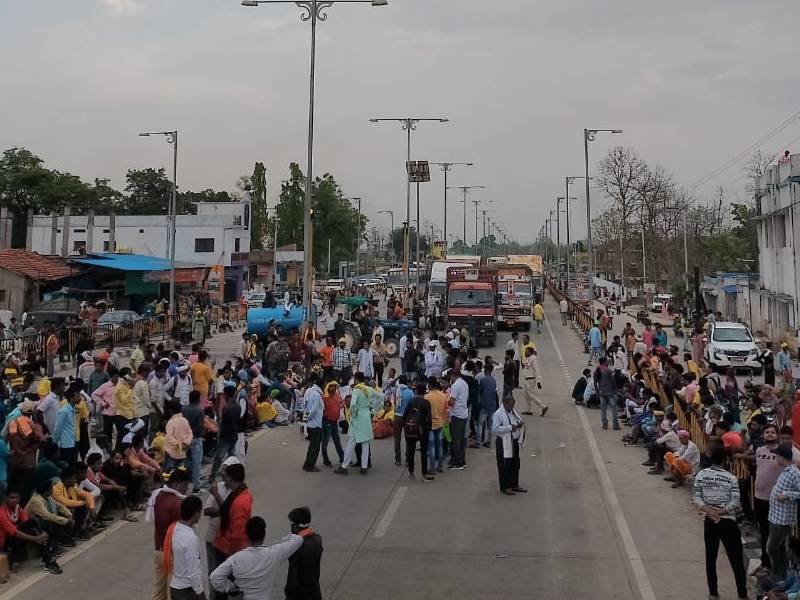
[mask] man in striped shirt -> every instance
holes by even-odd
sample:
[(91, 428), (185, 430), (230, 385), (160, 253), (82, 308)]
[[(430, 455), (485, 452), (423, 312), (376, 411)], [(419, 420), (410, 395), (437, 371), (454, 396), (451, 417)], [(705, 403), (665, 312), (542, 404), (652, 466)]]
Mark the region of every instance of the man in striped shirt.
[(725, 448), (720, 447), (713, 450), (711, 457), (712, 466), (702, 470), (696, 476), (693, 491), (693, 502), (705, 516), (704, 523), (704, 534), (706, 565), (706, 573), (710, 600), (719, 599), (716, 565), (720, 542), (724, 547), (733, 571), (739, 599), (747, 599), (747, 585), (740, 531), (735, 519), (735, 513), (740, 507), (740, 492), (737, 478), (723, 467), (727, 456)]

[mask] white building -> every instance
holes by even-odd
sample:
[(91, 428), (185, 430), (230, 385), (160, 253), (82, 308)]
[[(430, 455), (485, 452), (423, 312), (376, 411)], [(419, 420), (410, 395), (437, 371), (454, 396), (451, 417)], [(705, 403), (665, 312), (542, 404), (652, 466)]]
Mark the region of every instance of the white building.
[(760, 275), (758, 289), (753, 291), (753, 326), (775, 342), (786, 341), (796, 349), (798, 324), (800, 320), (798, 313), (798, 257), (796, 248), (800, 240), (800, 234), (795, 224), (800, 215), (797, 206), (800, 190), (800, 155), (792, 155), (787, 163), (770, 166), (755, 182), (756, 190), (757, 223), (759, 254), (758, 269)]
[[(125, 215), (73, 215), (67, 207), (62, 215), (28, 215), (26, 249), (44, 255), (74, 257), (86, 254), (98, 254), (123, 250), (128, 253), (169, 259), (169, 241), (170, 229), (167, 215), (129, 216)], [(176, 219), (175, 261), (181, 263), (209, 266), (221, 266), (225, 267), (226, 295), (233, 302), (241, 295), (249, 269), (251, 206), (249, 201), (196, 203), (197, 215), (178, 215)]]

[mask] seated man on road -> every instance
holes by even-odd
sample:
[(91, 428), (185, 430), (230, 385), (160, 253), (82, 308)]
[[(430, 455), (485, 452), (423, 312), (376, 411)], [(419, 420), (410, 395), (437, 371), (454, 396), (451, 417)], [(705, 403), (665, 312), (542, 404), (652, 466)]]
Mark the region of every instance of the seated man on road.
[(62, 470), (61, 479), (55, 482), (53, 486), (53, 499), (68, 508), (73, 518), (73, 523), (70, 534), (79, 539), (91, 539), (90, 523), (96, 518), (95, 503), (92, 494), (77, 487), (77, 473), (75, 467), (69, 467)]
[(21, 496), (19, 490), (10, 487), (6, 492), (5, 500), (0, 510), (0, 548), (9, 554), (9, 566), (13, 567), (27, 558), (27, 544), (31, 543), (39, 546), (41, 550), (41, 557), (44, 564), (44, 568), (54, 574), (61, 574), (62, 572), (54, 557), (54, 550), (48, 535), (41, 527), (38, 520), (29, 516), (23, 508), (19, 506)]
[(648, 461), (644, 462), (643, 465), (652, 467), (647, 474), (662, 474), (664, 471), (664, 459), (666, 452), (677, 452), (681, 445), (677, 434), (674, 429), (677, 418), (673, 413), (665, 418), (660, 426), (664, 434), (650, 442)]
[(37, 520), (42, 530), (48, 534), (51, 543), (55, 551), (60, 546), (75, 547), (76, 543), (70, 533), (74, 525), (72, 514), (69, 509), (52, 497), (53, 485), (49, 480), (37, 484), (36, 492), (32, 495), (25, 508), (27, 514)]
[(664, 479), (673, 482), (672, 488), (677, 488), (683, 486), (687, 477), (691, 476), (699, 470), (700, 462), (700, 455), (699, 450), (696, 445), (691, 439), (690, 433), (684, 429), (677, 432), (681, 447), (675, 452), (667, 452), (664, 458), (672, 474)]

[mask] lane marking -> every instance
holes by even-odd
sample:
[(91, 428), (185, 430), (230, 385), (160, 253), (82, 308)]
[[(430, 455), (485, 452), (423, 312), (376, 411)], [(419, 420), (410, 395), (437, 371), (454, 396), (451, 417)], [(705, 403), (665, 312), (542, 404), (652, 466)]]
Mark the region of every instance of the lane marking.
[[(584, 411), (581, 406), (574, 405), (589, 445), (590, 452), (598, 474), (605, 499), (625, 551), (637, 586), (642, 600), (656, 600), (656, 596), (628, 524), (604, 461), (602, 460), (600, 450), (595, 436)], [(548, 321), (544, 320), (562, 368), (570, 398), (573, 382), (569, 369)]]
[(387, 508), (383, 516), (379, 522), (373, 534), (372, 538), (382, 538), (386, 533), (392, 521), (396, 514), (405, 495), (408, 490), (408, 487), (399, 487), (393, 498)]
[[(38, 572), (25, 575), (26, 569), (18, 575), (11, 574), (12, 578), (21, 575), (25, 578), (14, 586), (0, 594), (0, 600), (10, 600), (18, 597), (26, 590), (45, 578), (49, 577), (56, 578), (53, 582), (58, 583), (62, 581), (60, 578), (68, 577), (68, 572), (65, 567), (63, 575), (54, 575), (40, 568)], [(106, 535), (99, 534), (84, 542), (77, 547), (58, 557), (57, 562), (63, 567), (86, 552), (129, 523), (121, 519), (107, 528), (102, 532)], [(24, 562), (30, 564), (36, 562), (41, 563), (40, 558), (33, 558)]]

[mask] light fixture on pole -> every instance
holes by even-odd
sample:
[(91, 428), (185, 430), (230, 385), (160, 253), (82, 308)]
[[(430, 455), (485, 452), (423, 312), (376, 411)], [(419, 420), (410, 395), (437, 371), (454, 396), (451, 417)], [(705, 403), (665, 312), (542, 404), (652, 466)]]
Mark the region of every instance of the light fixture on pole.
[(395, 257), (394, 246), (394, 210), (383, 210), (378, 212), (378, 214), (390, 214), (390, 226), (391, 228), (390, 233), (390, 237), (391, 257), (393, 262)]
[(590, 193), (589, 160), (589, 142), (594, 141), (598, 133), (604, 133), (621, 134), (624, 132), (620, 129), (584, 129), (585, 173), (586, 208), (587, 220), (587, 259), (589, 276), (588, 281), (590, 293), (590, 298), (593, 298), (594, 288), (593, 282), (595, 273), (594, 262), (594, 255), (592, 241), (592, 228)]
[[(400, 122), (402, 130), (407, 132), (407, 147), (406, 164), (411, 163), (411, 132), (416, 130), (418, 123), (423, 122), (431, 122), (446, 123), (450, 120), (446, 118), (372, 118), (368, 120), (373, 123), (377, 123), (391, 121)], [(404, 295), (404, 304), (408, 306), (409, 275), (409, 267), (410, 249), (408, 243), (408, 237), (406, 235), (404, 243), (403, 253)], [(411, 183), (407, 175), (406, 178), (406, 223), (410, 224)]]
[[(169, 221), (168, 240), (170, 267), (169, 290), (169, 298), (170, 314), (176, 314), (177, 310), (176, 300), (175, 277), (175, 258), (176, 236), (177, 196), (177, 171), (178, 149), (178, 130), (168, 131), (146, 132), (139, 133), (139, 137), (148, 137), (152, 135), (161, 135), (165, 137), (168, 144), (173, 145), (173, 174), (172, 189), (169, 210)], [(108, 249), (113, 252), (113, 249)]]
[(430, 167), (428, 161), (409, 161), (407, 164), (407, 169), (409, 181), (416, 184), (416, 225), (415, 274), (415, 289), (419, 290), (419, 277), (420, 245), (420, 224), (419, 220), (420, 216), (420, 183), (430, 182)]
[[(282, 0), (242, 0), (241, 5), (248, 7), (256, 7), (262, 4), (294, 4), (303, 11), (300, 17), (303, 22), (310, 22), (311, 31), (309, 93), (308, 135), (307, 146), (307, 167), (305, 175), (304, 220), (304, 248), (303, 306), (306, 312), (306, 319), (312, 319), (312, 297), (314, 270), (313, 265), (313, 223), (314, 209), (312, 192), (313, 188), (313, 160), (314, 126), (316, 48), (316, 30), (317, 22), (323, 22), (327, 20), (327, 10), (335, 3), (331, 1), (309, 0), (304, 1)], [(375, 7), (388, 5), (388, 0), (337, 0), (337, 3), (367, 3)]]
[[(568, 295), (569, 292), (569, 272), (572, 255), (572, 251), (570, 235), (571, 230), (570, 209), (570, 202), (566, 201), (566, 233), (567, 255), (566, 286)], [(584, 179), (584, 176), (565, 176), (565, 190), (566, 194), (565, 197), (569, 197), (569, 186), (573, 184), (578, 179)]]
[(442, 171), (444, 172), (444, 202), (443, 237), (445, 248), (444, 254), (447, 255), (447, 192), (448, 188), (447, 183), (447, 177), (453, 166), (473, 166), (473, 163), (469, 162), (433, 162), (429, 164), (440, 166)]

